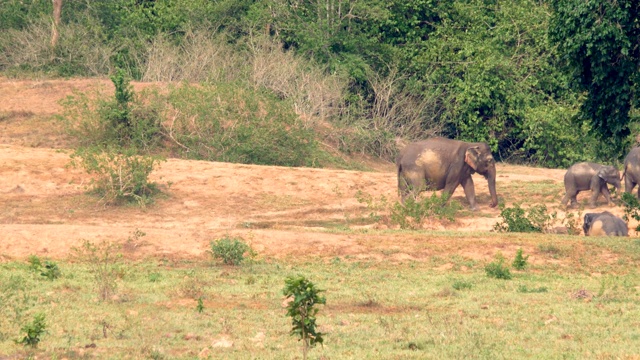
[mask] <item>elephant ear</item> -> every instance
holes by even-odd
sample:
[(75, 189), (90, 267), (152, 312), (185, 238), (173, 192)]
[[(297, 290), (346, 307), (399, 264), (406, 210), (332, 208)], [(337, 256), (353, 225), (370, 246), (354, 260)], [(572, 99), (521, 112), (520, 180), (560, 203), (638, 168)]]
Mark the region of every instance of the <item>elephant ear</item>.
[(477, 166), (479, 154), (479, 148), (478, 146), (474, 146), (467, 149), (465, 153), (465, 163), (469, 165), (474, 171), (477, 169)]

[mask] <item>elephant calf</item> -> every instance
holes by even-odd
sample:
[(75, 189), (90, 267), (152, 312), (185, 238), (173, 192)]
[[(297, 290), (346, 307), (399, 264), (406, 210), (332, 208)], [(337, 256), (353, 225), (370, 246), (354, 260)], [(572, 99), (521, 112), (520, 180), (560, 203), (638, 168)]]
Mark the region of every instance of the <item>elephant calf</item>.
[(620, 218), (607, 211), (599, 213), (589, 213), (585, 214), (583, 228), (585, 236), (628, 236), (628, 225)]
[(567, 171), (564, 178), (564, 182), (566, 193), (561, 202), (564, 207), (571, 199), (571, 207), (577, 207), (577, 194), (582, 191), (591, 190), (592, 192), (589, 202), (590, 207), (596, 207), (597, 200), (601, 192), (610, 206), (612, 203), (610, 193), (607, 184), (614, 185), (619, 194), (621, 190), (620, 173), (614, 166), (604, 165), (587, 162), (573, 164)]

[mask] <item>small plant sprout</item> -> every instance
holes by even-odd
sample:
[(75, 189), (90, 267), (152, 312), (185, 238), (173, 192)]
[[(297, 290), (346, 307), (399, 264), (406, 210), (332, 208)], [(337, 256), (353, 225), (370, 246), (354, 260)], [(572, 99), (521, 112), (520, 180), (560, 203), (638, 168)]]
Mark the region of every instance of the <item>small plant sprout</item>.
[(513, 268), (519, 270), (524, 270), (528, 264), (527, 265), (527, 260), (529, 257), (529, 255), (525, 256), (523, 256), (523, 249), (519, 248), (516, 253), (516, 255), (512, 264)]
[(324, 290), (317, 289), (314, 284), (301, 275), (296, 277), (288, 277), (285, 281), (285, 286), (283, 293), (287, 298), (291, 300), (286, 306), (287, 312), (287, 316), (291, 317), (292, 323), (291, 335), (297, 335), (303, 342), (303, 359), (307, 360), (307, 353), (309, 349), (317, 344), (323, 344), (323, 334), (316, 331), (316, 316), (318, 309), (314, 306), (317, 304), (326, 304), (326, 299), (318, 294)]
[(204, 309), (204, 305), (202, 297), (200, 296), (197, 300), (197, 304), (196, 309), (198, 313), (203, 313)]
[(512, 276), (507, 266), (504, 264), (505, 260), (503, 256), (499, 253), (497, 253), (495, 261), (490, 263), (485, 266), (485, 271), (488, 277), (492, 277), (492, 278), (508, 280), (512, 278)]
[(43, 313), (39, 313), (34, 316), (33, 321), (25, 325), (21, 328), (21, 332), (26, 333), (24, 337), (20, 340), (16, 341), (16, 343), (31, 347), (36, 348), (38, 344), (41, 340), (41, 336), (46, 332), (46, 327), (45, 316)]

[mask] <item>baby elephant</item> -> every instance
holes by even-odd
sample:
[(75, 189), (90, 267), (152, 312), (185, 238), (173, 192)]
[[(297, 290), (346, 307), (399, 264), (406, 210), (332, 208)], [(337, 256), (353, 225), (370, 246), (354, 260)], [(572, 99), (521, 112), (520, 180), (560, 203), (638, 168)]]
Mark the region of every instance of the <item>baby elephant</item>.
[(620, 173), (614, 166), (604, 165), (587, 162), (573, 164), (567, 171), (564, 178), (564, 182), (566, 193), (561, 203), (564, 207), (571, 199), (571, 207), (577, 207), (577, 194), (582, 191), (591, 190), (592, 192), (589, 204), (591, 208), (596, 207), (598, 196), (602, 193), (609, 205), (613, 205), (607, 184), (614, 185), (619, 194), (621, 190)]
[(599, 213), (589, 213), (585, 214), (583, 228), (585, 236), (628, 236), (628, 228), (626, 223), (620, 218), (607, 211)]

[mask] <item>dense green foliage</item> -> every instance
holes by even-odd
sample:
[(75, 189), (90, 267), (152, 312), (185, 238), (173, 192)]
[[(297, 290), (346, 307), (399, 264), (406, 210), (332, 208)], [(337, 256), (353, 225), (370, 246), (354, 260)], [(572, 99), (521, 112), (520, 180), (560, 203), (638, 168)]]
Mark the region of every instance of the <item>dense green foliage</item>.
[(636, 0), (607, 1), (589, 0), (562, 0), (552, 2), (554, 12), (550, 24), (550, 39), (558, 46), (561, 58), (569, 70), (580, 90), (585, 91), (587, 95), (581, 107), (581, 117), (591, 121), (593, 128), (603, 140), (612, 140), (614, 148), (618, 151), (627, 145), (627, 137), (630, 133), (629, 125), (631, 108), (637, 108), (640, 98), (637, 94), (637, 90), (640, 85), (640, 48), (638, 44), (640, 40), (640, 3)]
[(534, 205), (526, 209), (522, 208), (520, 204), (516, 203), (511, 207), (507, 207), (503, 204), (500, 204), (500, 216), (502, 220), (494, 225), (494, 230), (501, 232), (542, 232), (546, 230), (550, 227), (552, 221), (555, 217), (555, 215), (549, 215), (546, 206), (542, 204)]
[[(472, 141), (487, 141), (498, 159), (565, 167), (577, 161), (621, 158), (636, 120), (632, 116), (638, 107), (637, 84), (640, 77), (638, 38), (640, 31), (637, 1), (627, 0), (599, 5), (598, 1), (567, 0), (551, 2), (528, 0), (458, 0), (443, 2), (428, 0), (327, 0), (320, 3), (296, 0), (168, 0), (146, 1), (118, 0), (98, 2), (64, 1), (60, 42), (54, 49), (49, 46), (51, 1), (45, 0), (6, 0), (0, 14), (0, 69), (9, 74), (28, 70), (56, 75), (103, 76), (122, 68), (136, 80), (182, 80), (232, 84), (244, 92), (249, 87), (256, 95), (267, 89), (283, 102), (293, 102), (298, 113), (331, 121), (337, 133), (328, 135), (345, 152), (361, 151), (390, 159), (394, 156), (393, 138), (400, 136), (410, 140), (436, 134)], [(270, 159), (253, 160), (255, 154), (236, 154), (238, 158), (269, 164)], [(264, 50), (263, 38), (284, 47)], [(295, 55), (273, 59), (276, 54), (289, 51)], [(311, 60), (306, 68), (298, 66), (299, 59)], [(325, 88), (329, 78), (342, 85)], [(323, 106), (308, 106), (312, 98)], [(314, 69), (320, 69), (327, 78), (320, 78)], [(577, 79), (578, 88), (571, 88), (571, 79)]]

